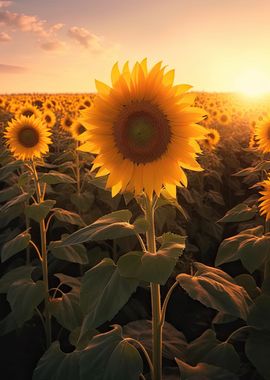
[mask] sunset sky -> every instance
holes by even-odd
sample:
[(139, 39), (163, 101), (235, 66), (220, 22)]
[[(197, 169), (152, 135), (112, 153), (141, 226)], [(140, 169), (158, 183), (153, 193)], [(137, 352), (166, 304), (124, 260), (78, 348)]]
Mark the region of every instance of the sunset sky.
[(252, 87), (261, 91), (270, 91), (270, 51), (269, 47), (270, 35), (270, 0), (264, 0), (84, 0), (18, 0), (14, 1), (0, 1), (0, 93), (21, 92), (86, 92), (95, 91), (94, 78), (109, 82), (111, 66), (117, 61), (122, 65), (128, 59), (132, 65), (135, 61), (148, 57), (150, 65), (161, 59), (169, 68), (176, 68), (176, 83), (188, 83), (194, 86), (194, 90), (215, 91), (245, 91)]

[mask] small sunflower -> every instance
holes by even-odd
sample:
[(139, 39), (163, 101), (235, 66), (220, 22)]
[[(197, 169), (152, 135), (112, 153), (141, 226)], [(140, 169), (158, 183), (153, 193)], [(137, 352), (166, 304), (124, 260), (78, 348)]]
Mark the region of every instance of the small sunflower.
[(69, 115), (65, 115), (67, 116), (62, 117), (60, 125), (60, 127), (66, 131), (70, 132), (71, 131), (71, 127), (73, 123), (73, 120), (71, 116)]
[(173, 85), (174, 77), (174, 69), (165, 73), (165, 67), (162, 67), (162, 62), (157, 63), (152, 69), (148, 70), (146, 58), (141, 63), (137, 62), (131, 72), (127, 62), (120, 73), (117, 63), (112, 68), (112, 88), (96, 80), (97, 94), (90, 108), (82, 111), (82, 122), (87, 131), (80, 136), (87, 142), (80, 149), (98, 154), (94, 161), (93, 169), (98, 168), (97, 176), (108, 175), (106, 187), (112, 189), (112, 197), (120, 192), (129, 191), (133, 192), (137, 195), (144, 191), (150, 198), (155, 192), (158, 196), (163, 186), (174, 197), (176, 197), (176, 186), (187, 186), (187, 178), (182, 168), (198, 171), (202, 169), (196, 160), (196, 156), (201, 150), (196, 140), (204, 138), (205, 129), (197, 123), (203, 119), (205, 111), (195, 107), (191, 107), (197, 94), (185, 94), (192, 87), (188, 85)]
[(78, 139), (78, 137), (86, 131), (86, 128), (79, 122), (75, 122), (75, 124), (74, 122), (70, 128), (71, 133), (74, 139)]
[(206, 136), (206, 140), (205, 138), (204, 142), (211, 147), (215, 147), (218, 143), (220, 141), (220, 137), (219, 133), (216, 129), (212, 128), (208, 128), (207, 131)]
[(258, 149), (264, 153), (266, 153), (270, 152), (270, 117), (267, 117), (255, 126), (254, 134), (256, 139), (258, 140)]
[(259, 192), (263, 196), (259, 198), (260, 206), (259, 204), (260, 215), (265, 215), (266, 217), (266, 221), (270, 220), (270, 176), (268, 176), (268, 179), (260, 183), (260, 184), (263, 188), (263, 190)]
[(52, 111), (48, 110), (46, 111), (42, 114), (42, 118), (45, 122), (48, 128), (52, 128), (55, 124), (56, 122), (56, 118), (55, 114)]
[(28, 160), (32, 159), (35, 157), (41, 157), (41, 154), (47, 153), (49, 149), (47, 145), (51, 143), (50, 134), (45, 124), (41, 120), (36, 118), (33, 116), (31, 117), (21, 116), (8, 123), (8, 126), (5, 131), (4, 135), (7, 140), (7, 144), (12, 153), (17, 159)]
[(25, 103), (21, 108), (19, 108), (16, 114), (16, 116), (20, 116), (21, 115), (26, 117), (30, 117), (34, 115), (36, 117), (40, 117), (40, 111), (36, 107), (29, 103)]

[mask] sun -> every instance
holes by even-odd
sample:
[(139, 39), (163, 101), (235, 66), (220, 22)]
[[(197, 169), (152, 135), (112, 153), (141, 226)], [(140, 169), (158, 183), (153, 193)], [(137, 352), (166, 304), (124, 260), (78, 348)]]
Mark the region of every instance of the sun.
[(270, 81), (268, 77), (264, 72), (257, 69), (251, 68), (253, 69), (248, 69), (243, 71), (239, 73), (235, 81), (235, 91), (240, 93), (249, 97), (257, 97), (265, 95), (266, 93), (270, 93)]

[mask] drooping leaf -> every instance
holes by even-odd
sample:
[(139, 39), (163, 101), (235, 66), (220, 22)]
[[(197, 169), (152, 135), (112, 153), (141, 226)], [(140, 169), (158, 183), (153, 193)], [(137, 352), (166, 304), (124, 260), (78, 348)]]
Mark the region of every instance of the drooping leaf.
[(242, 203), (236, 206), (227, 212), (224, 217), (219, 220), (219, 222), (227, 223), (232, 222), (238, 222), (247, 221), (251, 219), (256, 215), (257, 211), (257, 207), (255, 206), (250, 207), (246, 204)]
[(5, 202), (10, 200), (19, 194), (19, 189), (17, 185), (13, 185), (13, 186), (5, 188), (4, 189), (0, 191), (0, 203)]
[(7, 299), (10, 305), (15, 319), (19, 328), (23, 323), (28, 320), (33, 316), (34, 309), (41, 303), (44, 297), (44, 285), (43, 281), (39, 281), (35, 282), (31, 279), (21, 279), (23, 280), (18, 280), (12, 284), (10, 286), (7, 293)]
[(103, 323), (112, 319), (122, 307), (126, 304), (132, 293), (136, 290), (138, 283), (135, 279), (122, 277), (119, 272), (117, 267), (111, 259), (103, 259), (99, 264), (85, 273), (82, 279), (81, 294), (81, 306), (86, 316), (83, 323), (83, 331), (98, 327)]
[(74, 183), (76, 182), (75, 179), (66, 174), (55, 171), (51, 171), (49, 172), (44, 174), (40, 177), (40, 181), (52, 185), (62, 183)]
[(28, 245), (31, 238), (31, 236), (28, 231), (24, 231), (11, 240), (4, 244), (1, 251), (1, 261), (4, 262), (10, 258), (17, 253), (25, 249)]
[(37, 267), (29, 266), (28, 266), (24, 265), (26, 266), (21, 266), (14, 269), (10, 271), (3, 275), (0, 279), (0, 293), (7, 293), (11, 285), (15, 282), (19, 280), (29, 280), (31, 279), (31, 275), (34, 270)]
[(75, 245), (71, 246), (58, 247), (54, 248), (54, 245), (52, 241), (49, 246), (49, 249), (53, 255), (57, 258), (61, 260), (65, 260), (71, 262), (82, 264), (88, 264), (89, 260), (88, 259), (88, 254), (86, 249), (84, 245), (80, 244)]
[(133, 214), (128, 210), (120, 210), (106, 215), (100, 218), (90, 225), (79, 230), (70, 235), (70, 236), (62, 241), (58, 241), (58, 246), (65, 246), (70, 245), (77, 244), (89, 241), (95, 241), (108, 239), (112, 239), (121, 237), (130, 236), (135, 234), (134, 226), (128, 222)]
[(29, 218), (34, 220), (39, 223), (42, 220), (46, 218), (50, 211), (53, 207), (55, 205), (56, 201), (52, 200), (47, 200), (43, 201), (38, 204), (30, 204), (32, 205), (26, 207), (25, 209), (25, 213)]
[(85, 226), (85, 224), (79, 214), (64, 209), (58, 208), (54, 210), (54, 216), (59, 220), (63, 222), (68, 223), (79, 226)]
[(264, 329), (270, 331), (270, 295), (264, 294), (262, 294), (262, 295), (256, 298), (248, 316), (248, 325), (253, 326), (258, 329)]
[(207, 306), (230, 315), (232, 315), (246, 320), (252, 301), (246, 292), (243, 288), (235, 284), (234, 280), (227, 274), (221, 270), (210, 267), (200, 263), (193, 263), (197, 269), (197, 272), (193, 276), (182, 273), (177, 276), (177, 280), (191, 298), (195, 299)]

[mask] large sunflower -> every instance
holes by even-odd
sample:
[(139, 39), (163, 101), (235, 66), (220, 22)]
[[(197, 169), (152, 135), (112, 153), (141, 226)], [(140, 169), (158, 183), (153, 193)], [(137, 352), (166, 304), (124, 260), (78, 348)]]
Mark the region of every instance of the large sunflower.
[(82, 122), (87, 130), (80, 138), (87, 142), (81, 146), (81, 150), (98, 153), (94, 161), (93, 169), (98, 168), (97, 176), (108, 175), (106, 187), (112, 189), (112, 195), (125, 191), (132, 191), (137, 195), (144, 191), (150, 198), (155, 192), (158, 196), (163, 186), (172, 196), (176, 197), (176, 186), (187, 186), (187, 178), (182, 168), (194, 170), (202, 170), (196, 159), (196, 154), (201, 152), (197, 139), (204, 139), (205, 129), (196, 123), (201, 121), (206, 112), (201, 109), (192, 106), (196, 95), (185, 93), (192, 87), (188, 85), (173, 85), (174, 77), (174, 69), (165, 73), (165, 68), (160, 61), (148, 71), (146, 58), (141, 63), (137, 62), (131, 72), (126, 62), (121, 73), (116, 63), (112, 70), (112, 88), (96, 80), (97, 94), (91, 107), (82, 112)]
[(267, 117), (261, 121), (255, 126), (254, 135), (258, 142), (258, 149), (264, 153), (266, 153), (270, 152), (270, 117)]
[(29, 160), (35, 157), (41, 157), (41, 154), (47, 153), (49, 149), (47, 145), (51, 143), (50, 134), (51, 134), (42, 120), (38, 119), (33, 116), (29, 117), (21, 116), (8, 123), (8, 126), (5, 131), (4, 135), (7, 140), (7, 143), (11, 151), (16, 158), (24, 160)]
[(265, 180), (259, 184), (263, 187), (263, 190), (259, 192), (263, 196), (259, 198), (259, 202), (261, 202), (259, 205), (260, 214), (263, 215), (265, 215), (266, 219), (266, 221), (270, 220), (270, 175), (267, 180)]

